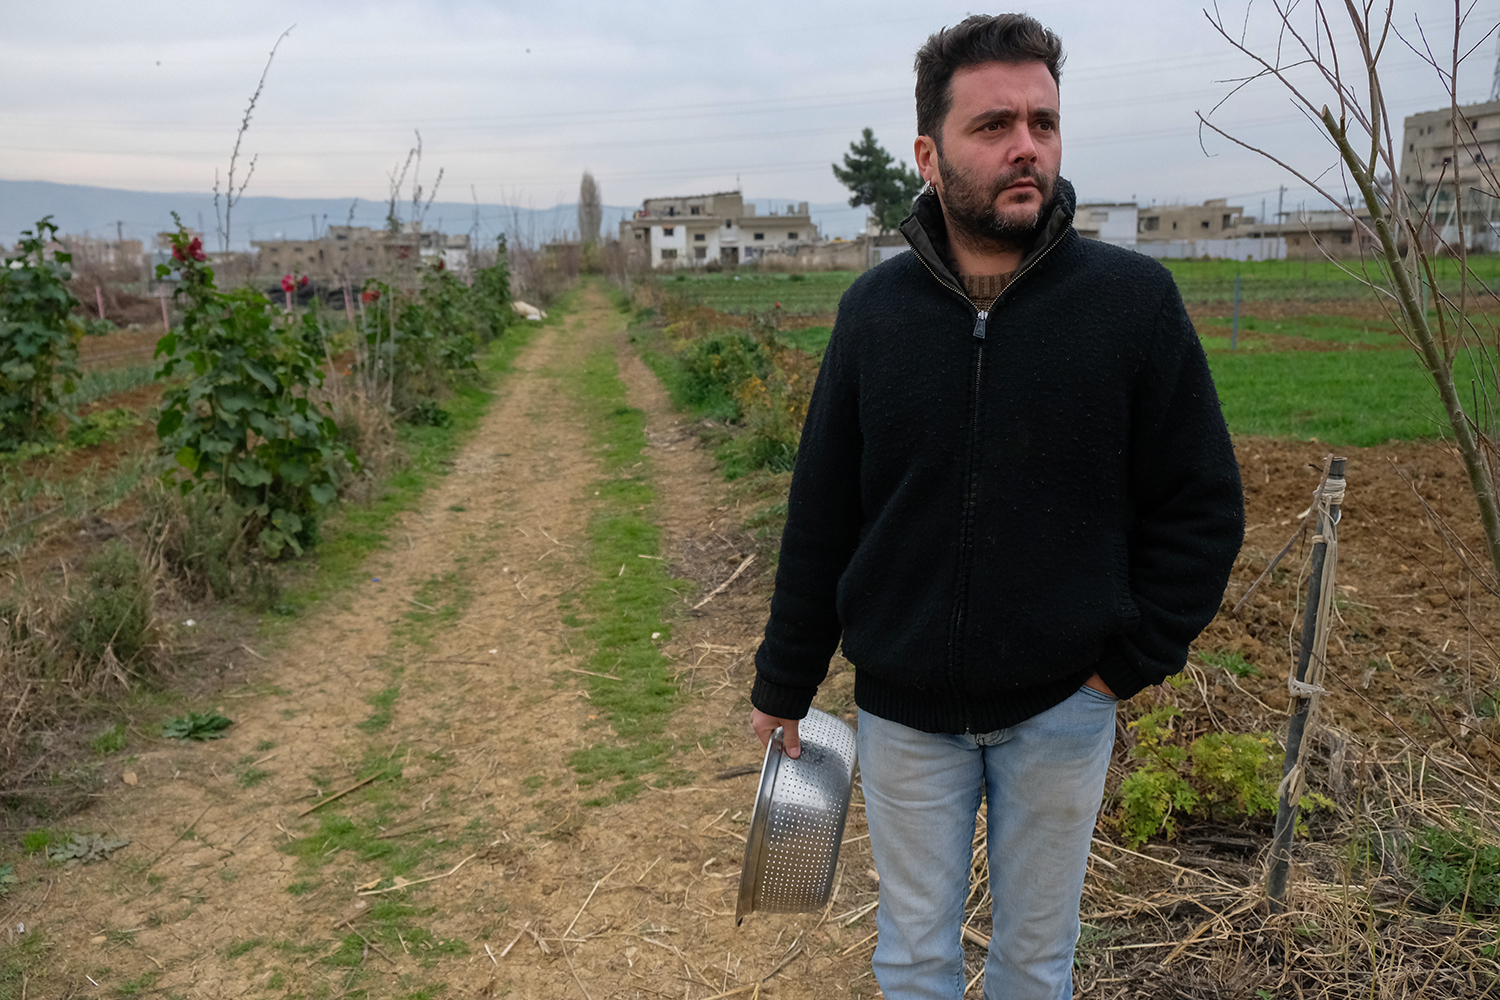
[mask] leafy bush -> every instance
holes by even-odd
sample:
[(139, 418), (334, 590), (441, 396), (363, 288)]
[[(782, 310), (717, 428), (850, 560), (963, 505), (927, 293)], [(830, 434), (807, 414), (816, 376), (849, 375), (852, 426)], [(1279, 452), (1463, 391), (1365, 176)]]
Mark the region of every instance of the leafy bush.
[(1260, 670), (1247, 661), (1241, 652), (1221, 651), (1211, 651), (1196, 653), (1199, 660), (1208, 665), (1222, 669), (1240, 678), (1246, 678), (1260, 676)]
[(18, 447), (50, 438), (57, 415), (61, 412), (60, 395), (72, 392), (77, 374), (77, 342), (83, 335), (83, 325), (70, 313), (78, 303), (67, 287), (71, 256), (63, 252), (47, 253), (47, 245), (55, 239), (57, 227), (50, 222), (50, 216), (39, 221), (34, 230), (23, 231), (17, 256), (6, 258), (0, 269), (0, 451), (12, 451)]
[[(174, 264), (181, 278), (174, 296), (184, 314), (180, 325), (160, 340), (155, 355), (167, 357), (157, 378), (170, 379), (179, 365), (188, 364), (194, 375), (188, 383), (165, 393), (157, 434), (189, 476), (181, 481), (183, 493), (210, 483), (245, 512), (256, 544), (267, 557), (278, 557), (286, 548), (298, 554), (317, 541), (317, 518), (336, 494), (335, 470), (339, 462), (358, 465), (354, 454), (337, 441), (337, 427), (307, 395), (324, 380), (320, 357), (306, 335), (306, 327), (279, 313), (267, 298), (253, 289), (219, 292), (198, 240), (189, 238), (181, 225), (172, 237)], [(157, 276), (167, 278), (173, 267), (160, 264)]]
[(1434, 826), (1423, 829), (1413, 840), (1408, 853), (1408, 861), (1424, 897), (1435, 906), (1461, 908), (1466, 912), (1500, 912), (1500, 846), (1483, 841), (1470, 821), (1462, 817), (1459, 829), (1449, 830)]
[[(1121, 783), (1115, 821), (1132, 847), (1162, 832), (1170, 839), (1176, 834), (1178, 816), (1220, 820), (1275, 814), (1284, 755), (1271, 733), (1209, 733), (1187, 743), (1172, 725), (1183, 713), (1173, 705), (1161, 705), (1128, 724), (1137, 741), (1129, 756), (1139, 764)], [(1298, 803), (1303, 810), (1332, 807), (1330, 800), (1311, 792)]]
[[(682, 341), (676, 353), (684, 375), (680, 389), (681, 402), (720, 420), (736, 421), (743, 417), (743, 402), (739, 397), (739, 389), (752, 378), (764, 378), (770, 374), (770, 359), (760, 343), (746, 332), (723, 330), (695, 339)], [(669, 336), (675, 331), (669, 326), (666, 331)]]

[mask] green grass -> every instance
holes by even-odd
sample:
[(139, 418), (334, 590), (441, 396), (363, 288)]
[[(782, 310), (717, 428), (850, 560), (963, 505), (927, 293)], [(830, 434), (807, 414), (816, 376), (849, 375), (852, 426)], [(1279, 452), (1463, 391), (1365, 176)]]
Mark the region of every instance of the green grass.
[(62, 399), (63, 405), (70, 410), (118, 393), (126, 392), (154, 382), (156, 374), (162, 365), (156, 363), (143, 364), (90, 370), (84, 373), (77, 381), (73, 392), (65, 395)]
[[(1257, 335), (1268, 334), (1332, 343), (1407, 350), (1407, 343), (1389, 324), (1379, 320), (1360, 320), (1343, 317), (1308, 315), (1271, 320), (1242, 317), (1239, 326), (1239, 346), (1265, 349), (1271, 344)], [(1228, 349), (1232, 320), (1226, 316), (1198, 320), (1196, 325), (1207, 349)]]
[[(1230, 260), (1165, 260), (1161, 261), (1172, 273), (1184, 300), (1188, 302), (1232, 301), (1236, 277), (1239, 273), (1242, 301), (1330, 301), (1367, 299), (1372, 293), (1330, 260), (1297, 260), (1238, 262)], [(1492, 287), (1500, 277), (1500, 255), (1482, 254), (1469, 256), (1470, 268), (1481, 280)], [(1433, 262), (1440, 285), (1446, 290), (1457, 292), (1458, 284), (1457, 261), (1440, 259)], [(1360, 261), (1346, 261), (1345, 266), (1358, 273)], [(1371, 266), (1371, 276), (1379, 273)]]
[[(1267, 352), (1210, 352), (1209, 361), (1227, 423), (1233, 433), (1320, 441), (1335, 446), (1374, 446), (1388, 441), (1438, 437), (1447, 429), (1432, 382), (1409, 351)], [(1460, 385), (1468, 384), (1473, 366), (1461, 359), (1456, 376)]]
[(826, 348), (832, 332), (832, 326), (813, 326), (807, 327), (779, 330), (776, 338), (787, 346), (801, 350), (814, 355), (821, 355)]
[(676, 690), (657, 644), (671, 635), (666, 612), (676, 593), (660, 559), (638, 557), (659, 555), (660, 533), (650, 516), (656, 494), (640, 451), (645, 445), (643, 412), (628, 406), (611, 347), (606, 345), (591, 353), (583, 367), (570, 375), (590, 423), (606, 478), (594, 484), (589, 493), (598, 492), (588, 527), (589, 565), (595, 581), (581, 593), (583, 631), (592, 646), (586, 668), (618, 679), (586, 678), (593, 707), (618, 737), (575, 752), (569, 759), (583, 785), (614, 780), (613, 798), (633, 795), (653, 773), (666, 782), (680, 778), (666, 764), (673, 747), (663, 733), (676, 701)]
[(737, 314), (772, 311), (779, 301), (781, 313), (791, 315), (831, 314), (836, 311), (840, 298), (859, 273), (851, 271), (812, 272), (804, 274), (765, 274), (744, 271), (737, 273), (686, 275), (663, 279), (663, 286), (670, 292), (684, 294), (723, 312)]

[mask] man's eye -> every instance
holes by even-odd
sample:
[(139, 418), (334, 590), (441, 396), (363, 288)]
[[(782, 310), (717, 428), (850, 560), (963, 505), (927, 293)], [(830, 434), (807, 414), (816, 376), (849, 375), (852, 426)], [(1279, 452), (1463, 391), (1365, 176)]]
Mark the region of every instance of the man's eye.
[(992, 122), (985, 125), (985, 130), (991, 132), (995, 132), (999, 130), (1000, 126), (998, 122)]

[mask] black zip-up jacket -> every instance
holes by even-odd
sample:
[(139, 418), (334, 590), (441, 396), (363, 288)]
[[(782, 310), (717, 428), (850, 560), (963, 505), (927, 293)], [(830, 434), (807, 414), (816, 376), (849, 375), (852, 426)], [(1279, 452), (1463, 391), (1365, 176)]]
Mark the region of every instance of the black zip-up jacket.
[(902, 227), (912, 249), (861, 275), (844, 296), (814, 390), (793, 477), (769, 623), (757, 654), (752, 703), (775, 718), (803, 718), (839, 644), (856, 670), (856, 702), (875, 715), (927, 732), (982, 733), (1014, 725), (1063, 701), (1095, 672), (1124, 699), (1182, 669), (1191, 642), (1216, 612), (1243, 535), (1243, 503), (1237, 464), (1203, 352), (1169, 272), (1147, 256), (1080, 237), (1073, 229), (1073, 187), (1060, 179), (1043, 233), (988, 313), (976, 311), (940, 253), (947, 236), (935, 195), (924, 195)]

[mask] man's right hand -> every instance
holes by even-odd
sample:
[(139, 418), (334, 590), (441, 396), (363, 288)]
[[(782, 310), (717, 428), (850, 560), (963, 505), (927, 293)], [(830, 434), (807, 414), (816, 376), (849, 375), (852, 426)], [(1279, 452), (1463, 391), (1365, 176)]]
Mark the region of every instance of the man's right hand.
[(783, 719), (770, 716), (757, 709), (752, 709), (751, 720), (753, 728), (763, 747), (767, 746), (774, 730), (779, 726), (784, 730), (784, 743), (788, 756), (794, 759), (800, 757), (800, 742), (798, 734), (798, 719)]

